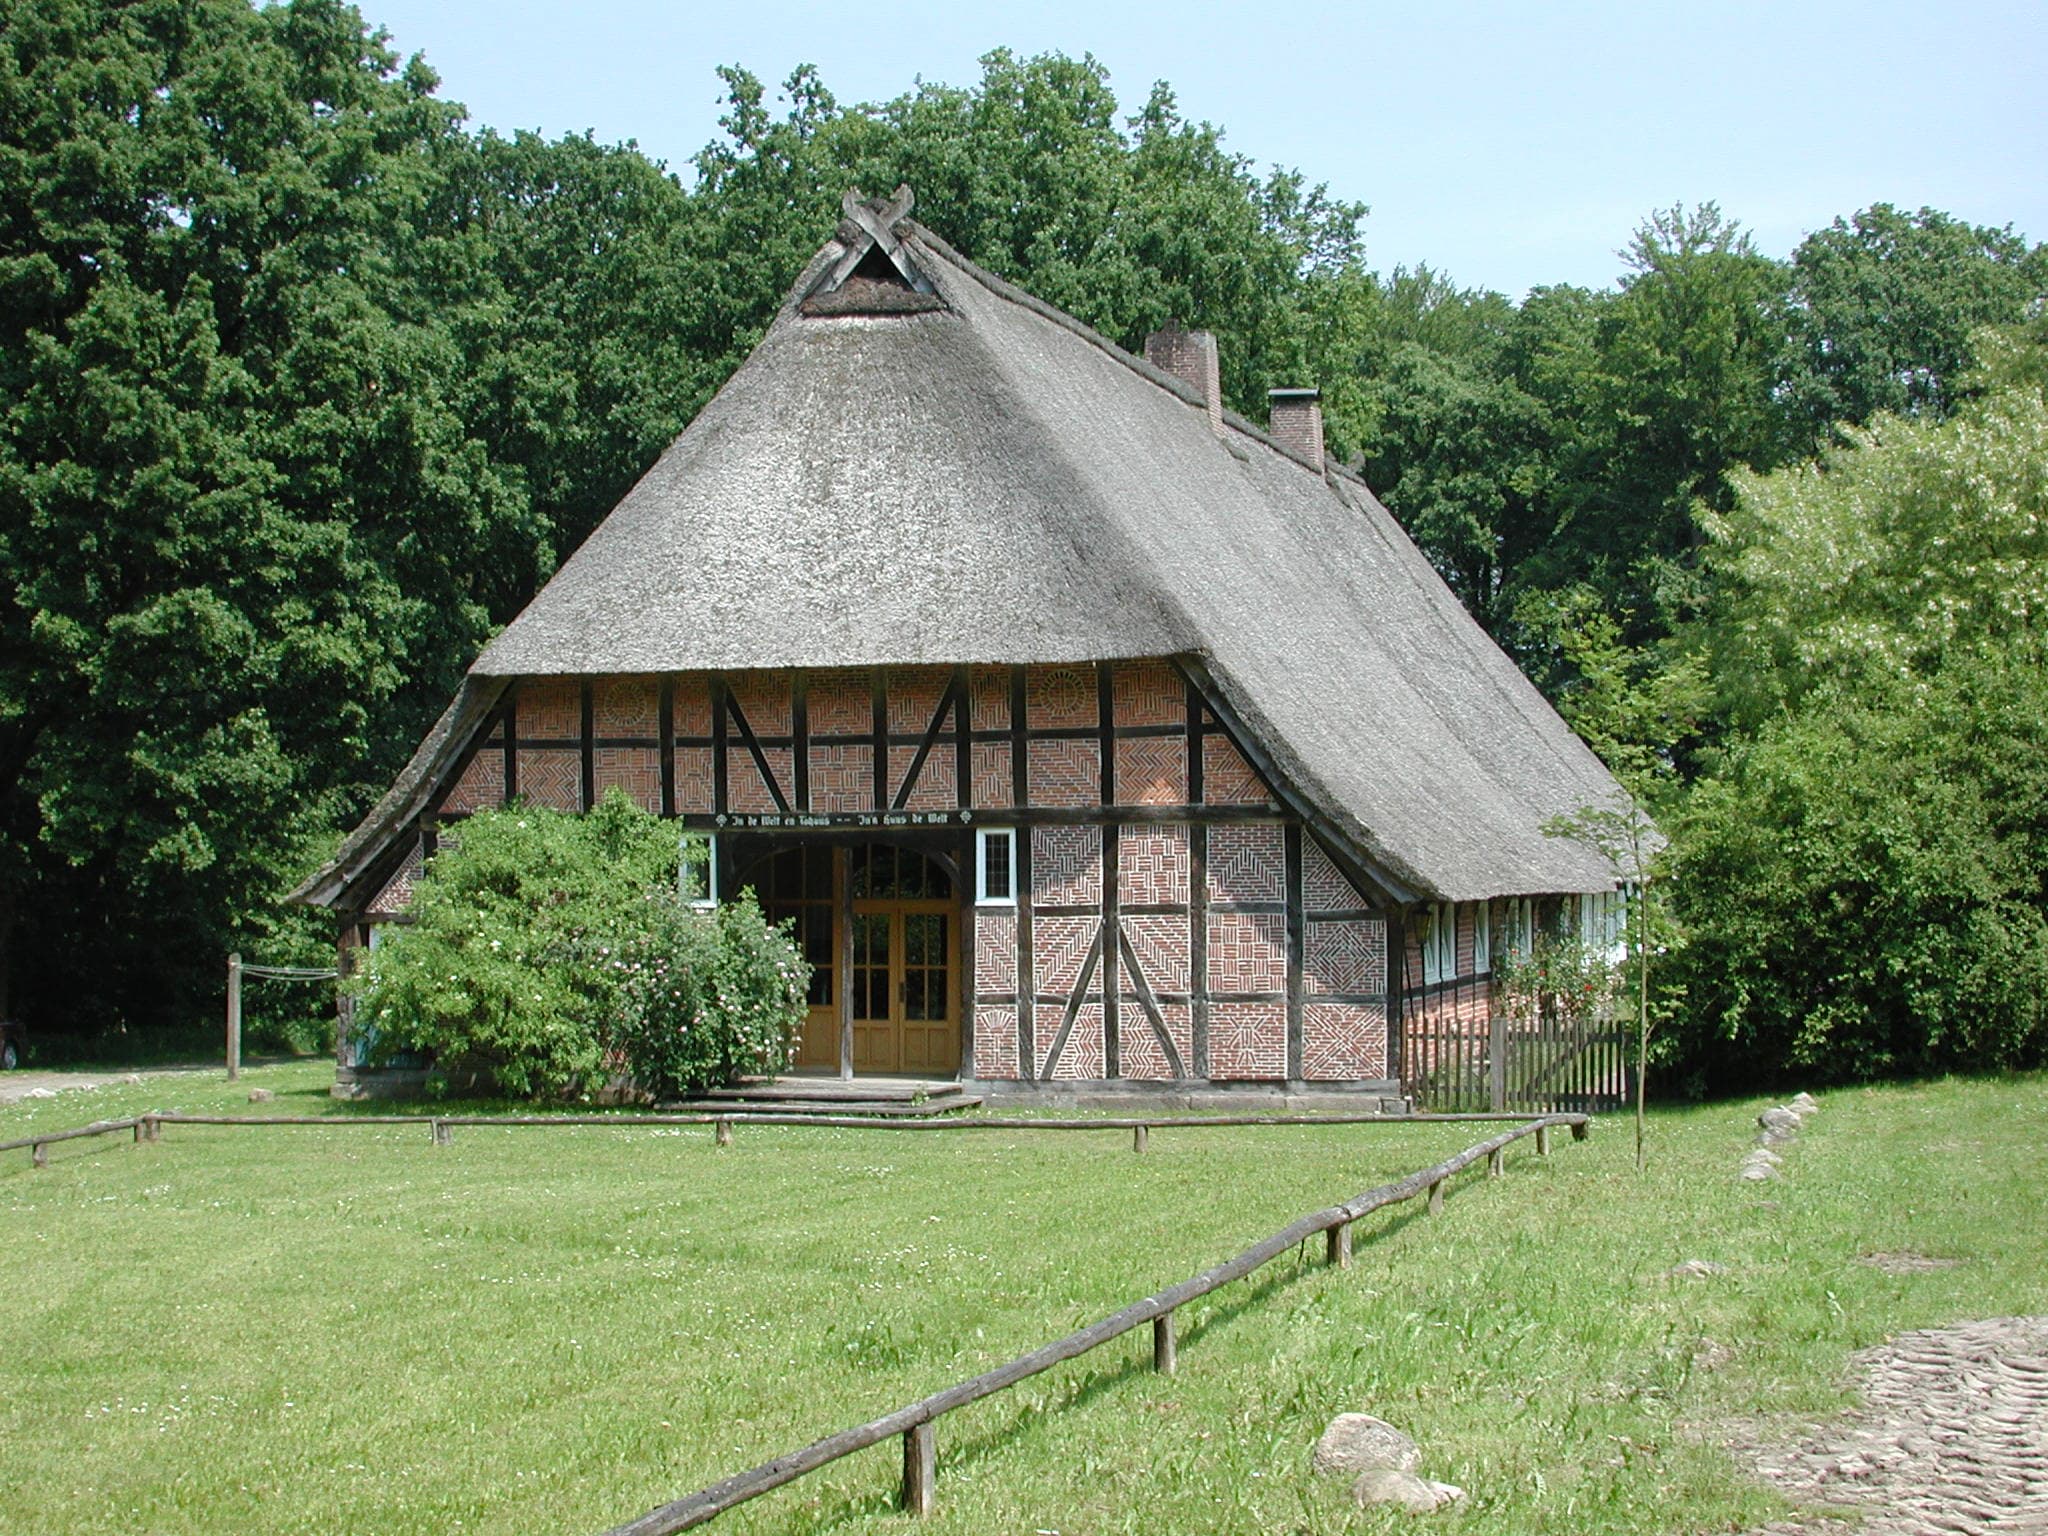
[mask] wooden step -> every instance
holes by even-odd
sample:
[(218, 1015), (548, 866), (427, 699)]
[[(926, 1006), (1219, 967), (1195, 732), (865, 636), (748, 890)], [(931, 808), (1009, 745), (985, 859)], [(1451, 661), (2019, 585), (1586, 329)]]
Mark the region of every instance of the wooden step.
[(838, 1078), (785, 1076), (772, 1079), (749, 1079), (735, 1086), (707, 1091), (702, 1098), (708, 1101), (751, 1102), (771, 1100), (781, 1103), (806, 1102), (828, 1104), (910, 1104), (960, 1098), (962, 1090), (957, 1081), (892, 1078)]
[(781, 1099), (766, 1097), (724, 1097), (660, 1103), (654, 1107), (661, 1113), (728, 1113), (736, 1117), (763, 1114), (821, 1117), (856, 1116), (871, 1118), (924, 1118), (970, 1110), (984, 1103), (981, 1097), (962, 1094), (957, 1091), (922, 1102), (865, 1100)]

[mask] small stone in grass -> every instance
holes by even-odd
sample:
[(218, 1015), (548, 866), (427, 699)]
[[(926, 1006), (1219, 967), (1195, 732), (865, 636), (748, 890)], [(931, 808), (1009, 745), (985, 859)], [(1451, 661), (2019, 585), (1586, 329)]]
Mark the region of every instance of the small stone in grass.
[(1796, 1132), (1800, 1126), (1800, 1116), (1796, 1111), (1783, 1107), (1772, 1107), (1759, 1114), (1756, 1121), (1765, 1132), (1776, 1132), (1789, 1135)]
[(1744, 1163), (1762, 1163), (1773, 1167), (1782, 1166), (1783, 1158), (1769, 1148), (1760, 1146), (1751, 1151), (1744, 1159)]
[(1420, 1462), (1419, 1448), (1413, 1438), (1380, 1418), (1362, 1413), (1345, 1413), (1333, 1418), (1315, 1447), (1311, 1464), (1317, 1472), (1332, 1475), (1351, 1475), (1377, 1468), (1388, 1468), (1411, 1473)]
[(1351, 1495), (1360, 1505), (1391, 1504), (1413, 1513), (1428, 1513), (1463, 1496), (1462, 1488), (1419, 1477), (1411, 1472), (1391, 1467), (1377, 1467), (1365, 1471), (1352, 1486)]
[(1777, 1175), (1774, 1169), (1766, 1164), (1745, 1162), (1740, 1171), (1739, 1180), (1746, 1182), (1760, 1182), (1775, 1179)]
[(1818, 1109), (1819, 1103), (1808, 1092), (1802, 1091), (1789, 1101), (1789, 1106), (1795, 1109), (1803, 1115), (1809, 1114)]
[(262, 1103), (269, 1102), (275, 1099), (275, 1092), (270, 1089), (260, 1087), (249, 1090), (248, 1101), (252, 1103)]
[(1727, 1265), (1718, 1262), (1699, 1259), (1689, 1259), (1664, 1272), (1667, 1278), (1695, 1278), (1716, 1276), (1727, 1273)]

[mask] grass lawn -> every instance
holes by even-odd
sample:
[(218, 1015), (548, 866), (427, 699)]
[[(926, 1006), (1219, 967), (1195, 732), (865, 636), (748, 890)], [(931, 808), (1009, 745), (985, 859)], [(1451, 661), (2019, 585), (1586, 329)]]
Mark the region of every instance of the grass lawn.
[[(1424, 1165), (1486, 1134), (1472, 1126), (1159, 1130), (1135, 1157), (1127, 1136), (740, 1128), (734, 1148), (714, 1150), (708, 1130), (461, 1130), (441, 1149), (419, 1128), (233, 1130), (170, 1126), (157, 1146), (112, 1139), (59, 1145), (39, 1173), (23, 1151), (0, 1156), (0, 1274), (9, 1346), (0, 1353), (0, 1528), (9, 1531), (591, 1531), (977, 1372), (1214, 1262), (1304, 1213)], [(1319, 1246), (1182, 1315), (1179, 1375), (1149, 1372), (1149, 1330), (940, 1422), (936, 1532), (1317, 1531), (1396, 1529), (1306, 1470), (1309, 1448), (1334, 1412), (1379, 1412), (1422, 1440), (1425, 1474), (1466, 1487), (1468, 1500), (1428, 1522), (1443, 1533), (1739, 1530), (1779, 1509), (1700, 1429), (1733, 1418), (1814, 1416), (1839, 1408), (1844, 1356), (1903, 1329), (2048, 1307), (2048, 1079), (1830, 1093), (1772, 1185), (1736, 1183), (1757, 1103), (1658, 1113), (1648, 1177), (1636, 1176), (1621, 1119), (1541, 1160), (1518, 1146), (1501, 1181), (1462, 1177), (1440, 1219), (1411, 1207), (1361, 1223), (1351, 1271), (1322, 1269)], [(893, 1442), (813, 1475), (717, 1522), (730, 1531), (898, 1529)], [(181, 1078), (0, 1108), (0, 1138), (150, 1108), (249, 1109), (239, 1088)], [(250, 1072), (288, 1111), (349, 1113), (324, 1098), (327, 1068), (312, 1062)], [(1855, 1262), (1876, 1249), (1962, 1259), (1958, 1268), (1894, 1277)], [(1693, 1257), (1726, 1264), (1726, 1274), (1679, 1281), (1663, 1272)]]

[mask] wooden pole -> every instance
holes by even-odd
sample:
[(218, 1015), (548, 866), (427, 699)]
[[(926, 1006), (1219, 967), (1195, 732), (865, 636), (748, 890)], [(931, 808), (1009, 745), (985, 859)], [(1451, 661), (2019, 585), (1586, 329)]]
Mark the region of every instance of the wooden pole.
[(1352, 1260), (1352, 1233), (1349, 1223), (1330, 1228), (1326, 1234), (1326, 1258), (1329, 1265), (1340, 1268), (1350, 1268)]
[(1539, 1155), (1548, 1156), (1550, 1149), (1550, 1127), (1546, 1125), (1538, 1127), (1535, 1136), (1536, 1151)]
[(445, 1120), (435, 1119), (432, 1123), (432, 1142), (438, 1146), (452, 1145), (452, 1129)]
[(1153, 1363), (1155, 1371), (1161, 1374), (1172, 1375), (1177, 1371), (1177, 1344), (1174, 1319), (1175, 1313), (1167, 1312), (1153, 1320)]
[(1489, 1154), (1488, 1163), (1488, 1177), (1493, 1178), (1501, 1177), (1504, 1172), (1505, 1160), (1505, 1148), (1497, 1148)]
[(242, 1017), (241, 1012), (241, 986), (242, 958), (237, 951), (228, 957), (227, 981), (227, 1017), (226, 1021), (227, 1041), (227, 1076), (230, 1081), (238, 1080), (240, 1074)]
[(32, 1156), (32, 1167), (39, 1169), (47, 1168), (48, 1162), (48, 1155), (46, 1145), (41, 1142), (35, 1142), (31, 1148)]
[(1133, 1127), (1133, 1152), (1141, 1154), (1147, 1151), (1148, 1127), (1142, 1123)]
[(730, 1147), (733, 1143), (733, 1132), (731, 1120), (724, 1118), (719, 1118), (715, 1123), (714, 1142), (717, 1147)]
[(935, 1501), (935, 1437), (933, 1423), (926, 1421), (915, 1425), (903, 1435), (904, 1452), (902, 1502), (906, 1512), (921, 1518), (932, 1514)]
[(1432, 1215), (1440, 1214), (1444, 1206), (1444, 1181), (1440, 1179), (1429, 1185), (1428, 1204), (1428, 1212)]

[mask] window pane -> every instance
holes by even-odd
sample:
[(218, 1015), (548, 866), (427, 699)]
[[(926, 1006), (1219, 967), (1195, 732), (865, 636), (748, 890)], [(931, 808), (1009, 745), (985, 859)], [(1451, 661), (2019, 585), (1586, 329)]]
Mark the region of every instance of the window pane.
[(829, 900), (832, 895), (832, 850), (829, 846), (816, 845), (805, 850), (804, 873), (804, 895), (813, 900)]
[(981, 837), (982, 869), (982, 887), (984, 899), (992, 901), (1007, 901), (1013, 899), (1011, 870), (1012, 854), (1012, 834), (1006, 831), (983, 833)]

